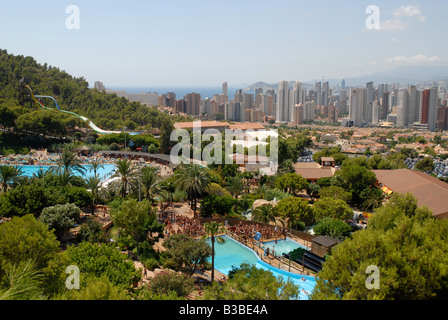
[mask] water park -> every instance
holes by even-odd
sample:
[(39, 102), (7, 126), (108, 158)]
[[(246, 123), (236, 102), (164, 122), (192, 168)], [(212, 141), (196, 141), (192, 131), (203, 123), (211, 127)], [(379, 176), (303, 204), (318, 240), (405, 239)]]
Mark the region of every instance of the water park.
[[(86, 146), (79, 146), (68, 151), (50, 152), (46, 149), (31, 149), (28, 154), (12, 154), (0, 156), (0, 167), (13, 167), (17, 169), (16, 173), (29, 181), (44, 179), (47, 173), (61, 176), (52, 183), (60, 184), (61, 193), (71, 192), (85, 183), (97, 179), (99, 183), (86, 187), (86, 191), (92, 193), (92, 199), (79, 205), (81, 212), (79, 220), (58, 235), (65, 249), (80, 242), (83, 228), (92, 217), (101, 223), (100, 230), (108, 234), (107, 244), (114, 244), (133, 261), (134, 266), (142, 272), (141, 279), (137, 286), (148, 284), (160, 274), (167, 271), (167, 267), (158, 261), (141, 259), (137, 247), (126, 242), (119, 237), (112, 214), (128, 196), (149, 201), (156, 214), (156, 220), (163, 228), (163, 234), (159, 231), (154, 232), (158, 237), (151, 250), (157, 257), (167, 250), (165, 242), (171, 236), (181, 233), (198, 240), (206, 235), (205, 225), (213, 221), (224, 227), (218, 236), (224, 241), (217, 243), (212, 254), (214, 261), (211, 272), (205, 269), (199, 276), (209, 283), (223, 283), (228, 280), (231, 270), (244, 264), (254, 265), (258, 269), (269, 271), (275, 277), (285, 282), (290, 281), (301, 289), (295, 299), (307, 300), (316, 283), (316, 275), (322, 267), (323, 260), (312, 253), (312, 238), (309, 234), (289, 228), (279, 228), (271, 223), (255, 222), (241, 214), (242, 208), (237, 204), (243, 196), (236, 194), (234, 200), (235, 206), (229, 207), (224, 216), (205, 216), (196, 196), (192, 196), (188, 183), (197, 178), (187, 176), (185, 183), (177, 175), (187, 174), (183, 165), (179, 166), (180, 174), (176, 175), (177, 166), (173, 163), (169, 155), (128, 150), (105, 150), (95, 151)], [(72, 112), (61, 109), (53, 96), (35, 95), (29, 86), (25, 85), (35, 104), (41, 109), (53, 109), (75, 116), (84, 121), (88, 129), (102, 136), (122, 133), (100, 128), (87, 118)], [(256, 187), (255, 178), (235, 170), (234, 177), (241, 176), (242, 188), (247, 189), (247, 195)], [(8, 198), (8, 192), (21, 183), (13, 177), (10, 182), (2, 178), (2, 195)], [(200, 298), (204, 291), (200, 281), (193, 293), (188, 295), (188, 299)], [(47, 99), (51, 100), (55, 108), (48, 107), (43, 103)], [(202, 163), (198, 163), (199, 170), (210, 170)], [(153, 177), (145, 168), (156, 168)], [(200, 186), (205, 190), (209, 190), (212, 181), (207, 181), (207, 186)], [(201, 198), (213, 193), (200, 191)], [(1, 222), (11, 221), (11, 216), (2, 218)], [(71, 163), (65, 163), (67, 154), (72, 158)], [(225, 183), (221, 183), (220, 189), (224, 192), (226, 188)], [(131, 135), (138, 135), (140, 132), (127, 132)], [(308, 256), (312, 256), (316, 259), (311, 263)], [(71, 180), (70, 176), (75, 176), (80, 180)], [(39, 216), (40, 212), (32, 214)], [(208, 263), (212, 262), (209, 256)]]

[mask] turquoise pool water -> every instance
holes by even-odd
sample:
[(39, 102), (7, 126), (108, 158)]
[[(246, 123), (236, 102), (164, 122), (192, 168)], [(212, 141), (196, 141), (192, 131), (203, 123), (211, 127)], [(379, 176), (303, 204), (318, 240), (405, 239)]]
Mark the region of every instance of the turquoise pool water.
[(269, 248), (271, 252), (274, 250), (276, 254), (281, 256), (284, 253), (288, 253), (295, 249), (299, 248), (308, 249), (307, 247), (289, 238), (286, 238), (286, 240), (277, 240), (277, 244), (275, 241), (266, 242), (262, 242), (265, 248)]
[[(244, 263), (253, 264), (258, 268), (271, 271), (277, 278), (279, 276), (286, 280), (291, 279), (296, 284), (300, 286), (300, 300), (308, 300), (307, 293), (311, 293), (316, 283), (314, 277), (292, 273), (272, 266), (260, 260), (254, 251), (236, 241), (228, 236), (221, 236), (225, 239), (225, 243), (221, 244), (215, 241), (215, 269), (222, 273), (227, 275), (233, 266), (237, 267)], [(210, 238), (206, 242), (210, 244)], [(302, 291), (302, 289), (306, 291), (306, 293)]]
[[(47, 165), (18, 165), (15, 167), (20, 167), (23, 171), (25, 176), (31, 177), (36, 174), (40, 171), (45, 171), (55, 166)], [(103, 164), (104, 168), (100, 167), (97, 171), (97, 175), (102, 179), (108, 178), (114, 172), (115, 164)], [(74, 170), (74, 175), (86, 177), (94, 176), (94, 172), (90, 171), (91, 167), (90, 165), (83, 165), (86, 170), (84, 174), (79, 173)]]

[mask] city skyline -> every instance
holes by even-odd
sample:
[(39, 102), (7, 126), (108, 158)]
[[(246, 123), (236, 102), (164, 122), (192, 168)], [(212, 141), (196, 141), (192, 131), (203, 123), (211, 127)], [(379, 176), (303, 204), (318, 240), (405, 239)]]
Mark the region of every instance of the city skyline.
[[(314, 2), (300, 1), (251, 1), (243, 2), (192, 1), (187, 3), (175, 1), (151, 2), (136, 1), (129, 3), (114, 1), (92, 3), (85, 1), (49, 1), (44, 4), (30, 2), (26, 5), (13, 2), (4, 4), (0, 13), (0, 27), (1, 47), (11, 53), (35, 57), (39, 63), (55, 66), (77, 77), (85, 77), (91, 86), (97, 79), (112, 87), (124, 86), (219, 86), (226, 80), (230, 88), (245, 83), (254, 83), (261, 80), (270, 83), (277, 83), (285, 79), (298, 79), (306, 81), (334, 78), (349, 78), (405, 66), (448, 66), (448, 44), (443, 39), (447, 24), (441, 12), (446, 12), (448, 5), (445, 1), (432, 0), (428, 1), (378, 1), (374, 4), (380, 9), (380, 30), (368, 30), (365, 25), (370, 13), (365, 11), (371, 3), (365, 1), (338, 3), (327, 1)], [(79, 9), (79, 29), (69, 30), (65, 24), (71, 15), (65, 11), (72, 4)], [(20, 12), (21, 20), (14, 19)]]

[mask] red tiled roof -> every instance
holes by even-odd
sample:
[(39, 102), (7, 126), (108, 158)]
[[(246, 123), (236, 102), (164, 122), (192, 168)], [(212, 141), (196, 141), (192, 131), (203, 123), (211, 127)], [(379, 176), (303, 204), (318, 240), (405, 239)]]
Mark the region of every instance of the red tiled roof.
[(448, 218), (448, 184), (425, 173), (407, 169), (400, 169), (396, 170), (373, 170), (379, 182), (393, 191), (397, 193), (412, 193), (417, 198), (419, 206), (426, 206), (433, 211), (434, 216), (441, 218)]

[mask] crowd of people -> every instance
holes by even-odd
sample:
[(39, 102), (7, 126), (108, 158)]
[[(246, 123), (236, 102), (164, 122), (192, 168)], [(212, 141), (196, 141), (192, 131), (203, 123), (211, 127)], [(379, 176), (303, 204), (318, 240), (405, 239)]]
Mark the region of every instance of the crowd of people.
[(277, 228), (272, 228), (269, 226), (261, 226), (257, 224), (245, 224), (241, 222), (237, 225), (227, 227), (231, 232), (247, 240), (252, 239), (256, 236), (257, 233), (260, 233), (260, 240), (266, 240), (276, 238), (285, 237), (285, 233), (284, 230), (277, 230)]
[(181, 231), (194, 238), (201, 237), (205, 234), (203, 226), (200, 223), (198, 219), (196, 219), (184, 216), (178, 216), (176, 221), (179, 226)]
[[(205, 234), (203, 226), (198, 219), (162, 210), (158, 215), (158, 220), (163, 222), (166, 227), (166, 235), (168, 236), (174, 233), (184, 233), (194, 238), (201, 237)], [(272, 228), (271, 226), (245, 223), (240, 222), (238, 225), (226, 225), (228, 230), (246, 240), (254, 239), (259, 232), (260, 236), (260, 241), (264, 241), (274, 239), (286, 238), (286, 231), (283, 229)]]

